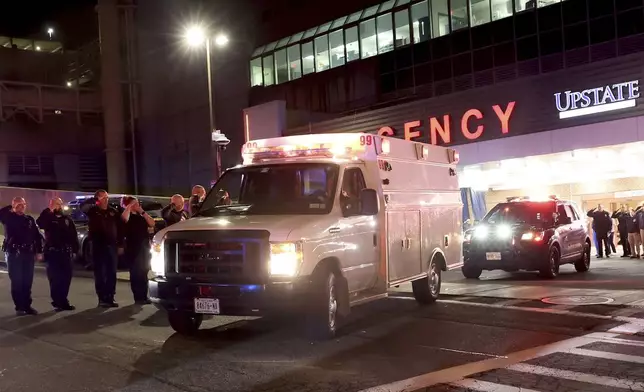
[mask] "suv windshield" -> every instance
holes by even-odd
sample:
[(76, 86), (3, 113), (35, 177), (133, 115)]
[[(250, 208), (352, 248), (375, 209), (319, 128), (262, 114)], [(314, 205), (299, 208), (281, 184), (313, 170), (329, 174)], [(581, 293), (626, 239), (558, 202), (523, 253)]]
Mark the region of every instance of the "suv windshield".
[(490, 224), (507, 223), (513, 224), (516, 223), (541, 224), (548, 222), (552, 222), (554, 210), (554, 202), (516, 202), (514, 203), (501, 203), (494, 207), (484, 218), (483, 222)]
[(249, 215), (272, 214), (281, 215), (298, 214), (325, 214), (329, 213), (333, 205), (339, 170), (338, 166), (334, 164), (304, 163), (285, 164), (243, 167), (229, 170), (222, 176), (209, 193), (200, 208), (198, 215), (204, 216), (245, 214)]

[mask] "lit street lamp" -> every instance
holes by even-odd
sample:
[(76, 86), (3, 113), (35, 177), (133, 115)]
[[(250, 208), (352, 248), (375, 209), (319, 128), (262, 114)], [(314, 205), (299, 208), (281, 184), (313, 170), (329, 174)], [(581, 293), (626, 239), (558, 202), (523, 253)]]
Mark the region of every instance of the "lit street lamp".
[[(192, 47), (201, 47), (205, 42), (206, 50), (207, 80), (208, 86), (209, 113), (211, 140), (211, 153), (216, 154), (215, 165), (216, 163), (215, 174), (217, 180), (221, 174), (221, 152), (230, 141), (215, 127), (215, 119), (213, 107), (213, 91), (211, 61), (211, 33), (199, 25), (193, 25), (186, 29), (185, 36), (185, 40), (188, 45)], [(226, 35), (220, 34), (215, 37), (214, 42), (216, 46), (223, 47), (227, 45), (229, 40)], [(226, 143), (222, 143), (225, 138)]]
[(54, 29), (50, 27), (47, 30), (47, 34), (49, 35), (49, 39), (51, 40), (53, 36), (54, 32)]

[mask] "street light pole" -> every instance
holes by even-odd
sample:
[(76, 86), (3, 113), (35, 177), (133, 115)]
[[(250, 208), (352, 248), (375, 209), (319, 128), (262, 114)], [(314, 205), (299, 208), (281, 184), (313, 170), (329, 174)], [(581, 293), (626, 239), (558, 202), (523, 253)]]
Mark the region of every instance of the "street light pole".
[(215, 117), (213, 107), (213, 86), (212, 77), (211, 54), (211, 40), (209, 36), (205, 41), (206, 47), (207, 77), (208, 87), (209, 118), (211, 141), (210, 152), (211, 160), (214, 164), (213, 172), (214, 176), (214, 180), (217, 180), (221, 172), (220, 155), (220, 151), (218, 150), (218, 146), (212, 138), (212, 134), (216, 131), (215, 124)]

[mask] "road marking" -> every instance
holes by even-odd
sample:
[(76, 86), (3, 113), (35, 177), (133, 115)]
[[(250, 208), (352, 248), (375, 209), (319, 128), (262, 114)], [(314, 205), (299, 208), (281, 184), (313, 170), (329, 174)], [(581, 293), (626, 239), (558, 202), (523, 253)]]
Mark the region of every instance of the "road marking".
[(602, 335), (601, 340), (606, 342), (609, 343), (619, 344), (624, 345), (640, 347), (644, 347), (644, 341), (628, 340), (630, 339), (622, 338), (617, 337), (620, 335), (613, 335), (605, 334), (608, 336), (603, 336)]
[(579, 348), (575, 348), (568, 351), (568, 353), (573, 354), (596, 358), (604, 359), (608, 359), (626, 362), (636, 363), (640, 364), (644, 364), (644, 357), (640, 356), (631, 355), (600, 351), (588, 349)]
[(490, 382), (472, 379), (464, 379), (449, 384), (456, 387), (466, 388), (467, 390), (472, 390), (484, 392), (538, 392), (538, 391), (530, 389), (504, 385)]
[(469, 354), (471, 355), (484, 356), (496, 358), (507, 358), (507, 356), (501, 356), (493, 354), (482, 353), (478, 352), (474, 352), (461, 350), (445, 348), (433, 346), (420, 345), (419, 347), (451, 352)]
[(562, 370), (534, 365), (522, 364), (518, 364), (507, 367), (507, 369), (520, 372), (552, 377), (607, 386), (617, 388), (629, 389), (633, 391), (644, 391), (644, 383), (627, 380), (604, 376), (600, 376), (584, 373), (566, 370)]
[(627, 323), (629, 324), (623, 324), (610, 329), (608, 332), (612, 333), (633, 335), (639, 332), (644, 331), (644, 325), (632, 323)]
[(495, 303), (495, 305), (502, 306), (510, 306), (515, 305), (517, 304), (532, 301), (529, 299), (509, 299), (511, 300), (506, 300), (499, 302)]

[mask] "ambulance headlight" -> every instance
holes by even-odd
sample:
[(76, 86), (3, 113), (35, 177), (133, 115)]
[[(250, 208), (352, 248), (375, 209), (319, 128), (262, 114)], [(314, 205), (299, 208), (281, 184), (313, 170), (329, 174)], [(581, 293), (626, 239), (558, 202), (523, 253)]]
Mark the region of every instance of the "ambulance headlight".
[(508, 239), (512, 237), (512, 228), (508, 225), (499, 225), (496, 230), (496, 234), (498, 238), (503, 239)]
[(302, 262), (302, 245), (298, 242), (282, 242), (278, 243), (270, 243), (270, 252), (269, 269), (271, 276), (292, 277), (296, 276)]
[(475, 228), (473, 237), (480, 240), (488, 239), (487, 238), (489, 234), (489, 228), (486, 226), (479, 226)]
[(155, 276), (165, 276), (165, 259), (163, 242), (154, 242), (150, 250), (151, 254), (151, 269)]

